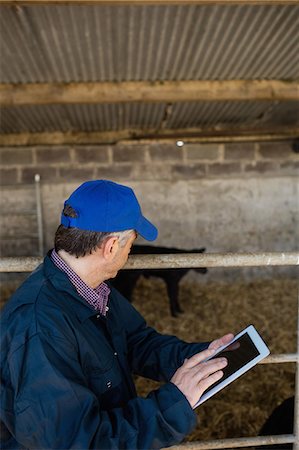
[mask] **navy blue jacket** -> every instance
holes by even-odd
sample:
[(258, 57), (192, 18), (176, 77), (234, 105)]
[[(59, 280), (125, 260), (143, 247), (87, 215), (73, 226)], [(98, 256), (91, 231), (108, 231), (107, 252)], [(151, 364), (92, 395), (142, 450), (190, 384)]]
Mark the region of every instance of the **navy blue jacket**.
[[(186, 398), (176, 386), (168, 381), (186, 358), (206, 348), (208, 344), (188, 344), (172, 336), (161, 335), (147, 325), (142, 317), (127, 300), (111, 287), (109, 310), (106, 319), (99, 315), (78, 294), (66, 275), (56, 267), (47, 255), (42, 265), (37, 268), (16, 292), (4, 308), (1, 320), (1, 431), (2, 449), (150, 449), (165, 447), (178, 443), (191, 431), (196, 422), (195, 415)], [(152, 379), (165, 381), (162, 387), (150, 393), (147, 398), (137, 397), (132, 372)]]

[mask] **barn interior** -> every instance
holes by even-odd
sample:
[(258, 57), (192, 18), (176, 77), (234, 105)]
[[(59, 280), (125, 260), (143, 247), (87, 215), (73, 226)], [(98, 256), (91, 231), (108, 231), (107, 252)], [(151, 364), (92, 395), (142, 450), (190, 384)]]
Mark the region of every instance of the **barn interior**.
[[(0, 1), (0, 73), (1, 257), (43, 256), (53, 245), (53, 236), (58, 225), (63, 202), (78, 185), (89, 179), (109, 179), (133, 187), (141, 202), (143, 211), (158, 227), (159, 235), (155, 245), (190, 250), (205, 247), (207, 253), (285, 253), (298, 251), (299, 192), (298, 181), (299, 144), (299, 1), (187, 0), (157, 0), (29, 1)], [(274, 353), (296, 353), (298, 274), (296, 265), (269, 267), (210, 268), (205, 275), (189, 271), (180, 284), (180, 299), (185, 312), (176, 319), (170, 316), (166, 289), (162, 279), (140, 279), (134, 292), (133, 303), (159, 331), (176, 334), (189, 341), (214, 339), (214, 332), (238, 331), (253, 321)], [(254, 372), (207, 403), (199, 412), (199, 424), (189, 441), (256, 436), (267, 417), (280, 402), (295, 394), (295, 364), (258, 366)], [(7, 298), (6, 291), (11, 291), (24, 276), (14, 273), (2, 273), (3, 303)], [(155, 386), (148, 381), (136, 380), (143, 395)]]

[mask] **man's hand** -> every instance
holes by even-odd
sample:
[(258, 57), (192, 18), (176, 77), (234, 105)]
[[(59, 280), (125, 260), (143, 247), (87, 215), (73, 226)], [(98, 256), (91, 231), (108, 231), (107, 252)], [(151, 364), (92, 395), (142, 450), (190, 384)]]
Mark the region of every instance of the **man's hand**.
[(222, 346), (225, 345), (229, 344), (229, 342), (231, 342), (234, 337), (235, 336), (231, 333), (229, 333), (211, 342), (208, 348), (209, 349), (216, 350)]
[[(211, 356), (215, 353), (215, 349), (209, 349), (211, 348), (194, 355), (190, 359), (186, 359), (182, 366), (177, 370), (170, 381), (176, 385), (183, 393), (189, 402), (192, 408), (193, 408), (206, 389), (219, 380), (220, 380), (223, 375), (222, 369), (227, 365), (227, 360), (224, 358), (217, 358), (204, 362), (205, 359)], [(223, 337), (209, 344), (211, 345), (216, 342), (217, 348), (223, 344), (218, 345), (217, 342), (222, 342)]]

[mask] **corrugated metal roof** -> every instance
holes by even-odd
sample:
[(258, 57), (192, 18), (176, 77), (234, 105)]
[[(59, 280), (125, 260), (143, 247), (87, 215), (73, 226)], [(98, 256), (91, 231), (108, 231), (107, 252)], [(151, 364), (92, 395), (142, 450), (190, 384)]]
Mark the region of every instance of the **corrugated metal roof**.
[(65, 132), (70, 131), (98, 131), (130, 129), (154, 129), (159, 130), (162, 126), (169, 129), (192, 128), (211, 128), (223, 125), (231, 125), (235, 128), (239, 125), (258, 128), (259, 126), (272, 125), (299, 125), (299, 102), (256, 102), (199, 102), (177, 103), (170, 108), (165, 104), (123, 104), (101, 105), (63, 105), (21, 106), (1, 109), (0, 132), (5, 133), (57, 131)]
[(129, 104), (113, 104), (99, 105), (95, 104), (77, 105), (45, 105), (10, 107), (1, 109), (0, 120), (0, 133), (6, 133), (56, 131), (66, 132), (69, 131), (94, 131), (117, 130), (135, 128), (158, 128), (164, 116), (165, 104), (149, 104), (131, 103)]
[(299, 77), (299, 5), (190, 5), (148, 6), (54, 5), (43, 6), (2, 6), (0, 28), (1, 54), (2, 60), (0, 82), (11, 83), (88, 81), (161, 80), (224, 79), (294, 79)]
[(222, 125), (228, 125), (237, 126), (239, 125), (251, 127), (270, 125), (288, 125), (292, 126), (299, 125), (299, 102), (260, 102), (256, 101), (246, 102), (221, 101), (217, 102), (198, 102), (178, 103), (173, 106), (172, 114), (168, 123), (168, 128), (201, 127), (218, 127)]

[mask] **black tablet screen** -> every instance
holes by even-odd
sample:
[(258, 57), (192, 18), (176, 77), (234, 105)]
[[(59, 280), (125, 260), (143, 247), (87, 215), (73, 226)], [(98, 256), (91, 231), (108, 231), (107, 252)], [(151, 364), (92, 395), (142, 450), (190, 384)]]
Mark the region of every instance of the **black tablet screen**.
[(259, 353), (248, 333), (245, 333), (224, 350), (219, 353), (210, 359), (222, 357), (227, 358), (228, 364), (223, 370), (224, 374), (222, 378), (207, 389), (204, 393), (205, 395), (211, 389), (219, 384), (242, 367), (251, 361), (260, 354)]

